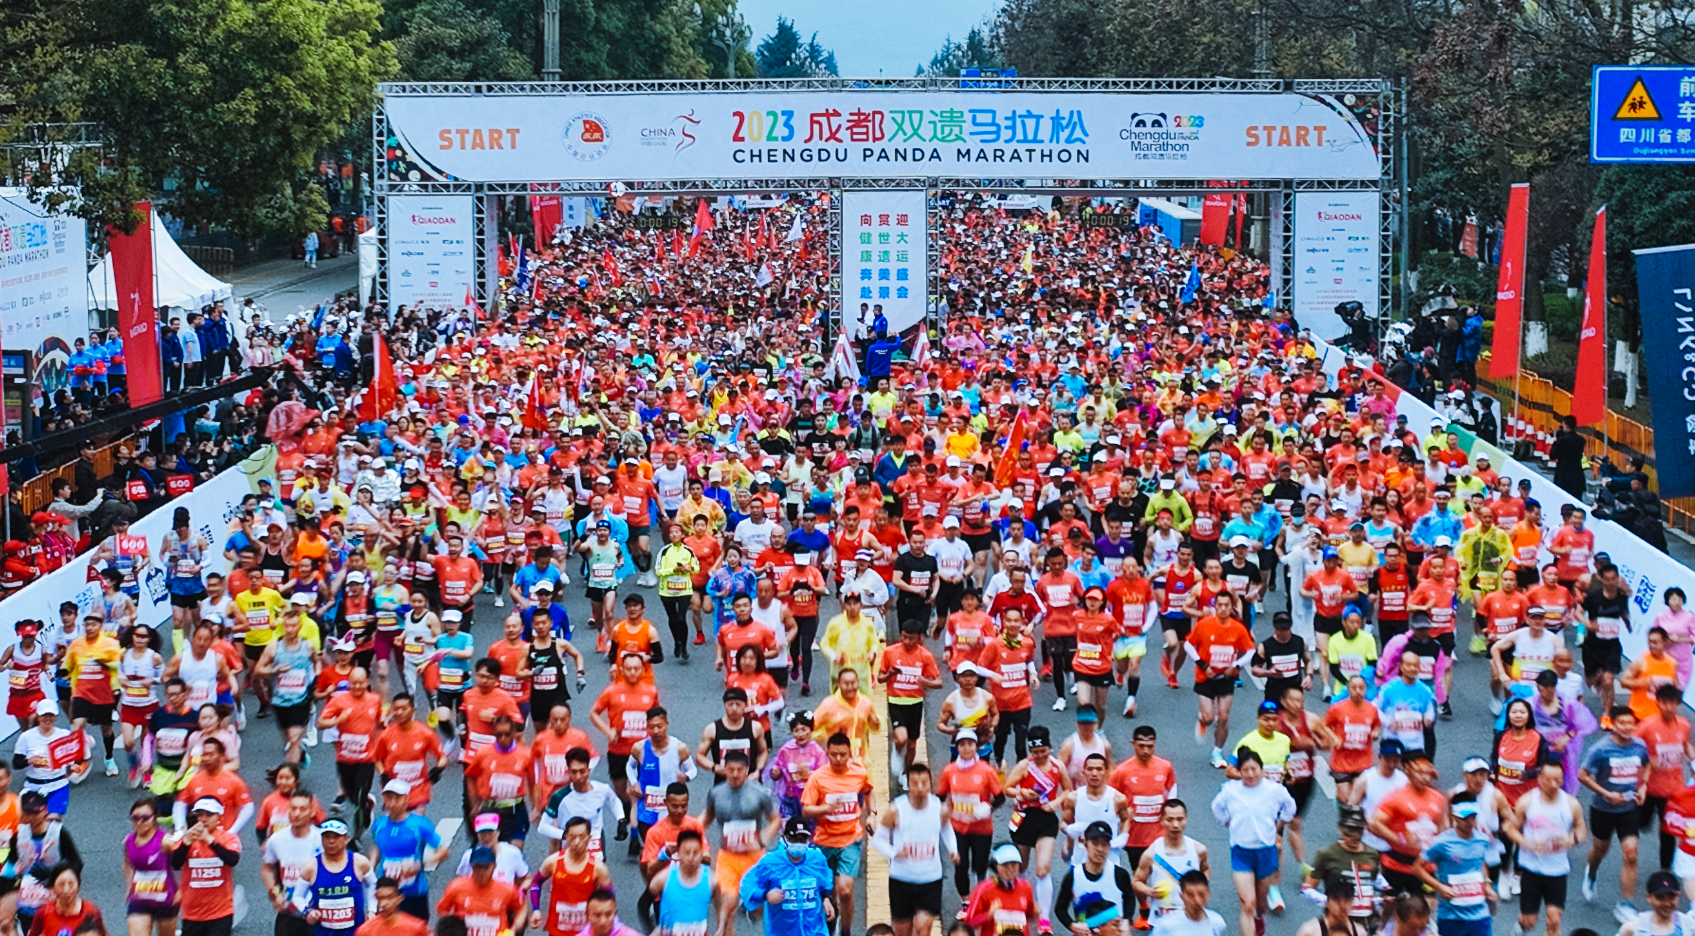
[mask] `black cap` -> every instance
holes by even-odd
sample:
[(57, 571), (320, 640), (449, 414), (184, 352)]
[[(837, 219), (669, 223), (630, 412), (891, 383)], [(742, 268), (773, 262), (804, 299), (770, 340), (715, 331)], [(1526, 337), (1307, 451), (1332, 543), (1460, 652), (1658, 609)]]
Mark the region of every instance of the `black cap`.
[(1646, 884), (1646, 893), (1652, 896), (1656, 896), (1681, 893), (1680, 881), (1673, 873), (1666, 871), (1656, 871), (1648, 877)]
[(19, 800), (20, 810), (27, 813), (41, 810), (47, 808), (47, 801), (45, 796), (39, 792), (29, 791), (22, 794)]
[(786, 821), (784, 828), (784, 838), (789, 841), (800, 842), (811, 842), (812, 832), (803, 818), (796, 816)]
[(1029, 728), (1027, 734), (1027, 745), (1032, 746), (1044, 746), (1051, 747), (1051, 734), (1047, 726), (1041, 725), (1036, 725)]
[(1105, 822), (1097, 820), (1089, 824), (1086, 828), (1082, 837), (1086, 840), (1105, 840), (1110, 841), (1113, 837), (1113, 828)]

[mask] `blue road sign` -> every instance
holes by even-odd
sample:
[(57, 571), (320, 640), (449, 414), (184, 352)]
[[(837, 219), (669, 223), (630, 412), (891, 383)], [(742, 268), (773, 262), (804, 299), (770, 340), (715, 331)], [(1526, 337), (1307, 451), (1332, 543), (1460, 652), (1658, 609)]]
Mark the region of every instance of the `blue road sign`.
[(1593, 73), (1591, 107), (1591, 161), (1595, 163), (1662, 163), (1695, 162), (1695, 66), (1595, 66)]

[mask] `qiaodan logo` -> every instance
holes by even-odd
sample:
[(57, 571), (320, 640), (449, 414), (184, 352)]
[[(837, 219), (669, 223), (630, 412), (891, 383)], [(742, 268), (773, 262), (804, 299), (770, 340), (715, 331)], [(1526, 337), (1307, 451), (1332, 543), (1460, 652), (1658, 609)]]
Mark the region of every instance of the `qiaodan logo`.
[(598, 114), (586, 111), (575, 116), (566, 123), (563, 134), (563, 142), (566, 152), (580, 161), (589, 162), (602, 158), (608, 151), (610, 144), (610, 136), (606, 119)]

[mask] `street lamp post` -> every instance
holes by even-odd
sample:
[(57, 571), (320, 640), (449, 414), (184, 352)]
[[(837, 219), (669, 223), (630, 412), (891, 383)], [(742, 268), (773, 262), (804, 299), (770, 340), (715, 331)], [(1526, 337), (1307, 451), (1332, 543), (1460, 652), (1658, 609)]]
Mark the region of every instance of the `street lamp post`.
[(726, 58), (726, 76), (733, 80), (736, 76), (736, 53), (747, 40), (750, 34), (745, 19), (741, 16), (733, 0), (726, 8), (722, 16), (707, 17), (698, 2), (694, 4), (694, 13), (702, 31), (711, 42), (724, 50)]
[(543, 77), (545, 81), (560, 81), (562, 76), (559, 63), (559, 19), (560, 7), (559, 0), (543, 0), (544, 50)]

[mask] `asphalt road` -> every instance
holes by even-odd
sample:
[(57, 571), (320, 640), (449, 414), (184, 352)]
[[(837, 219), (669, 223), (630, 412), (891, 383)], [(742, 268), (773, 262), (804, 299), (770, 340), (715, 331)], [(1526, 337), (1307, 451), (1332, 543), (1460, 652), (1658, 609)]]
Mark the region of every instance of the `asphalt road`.
[[(1194, 740), (1195, 697), (1190, 689), (1168, 690), (1157, 676), (1157, 661), (1148, 658), (1138, 720), (1121, 718), (1122, 692), (1115, 689), (1103, 728), (1118, 760), (1129, 755), (1131, 729), (1145, 722), (1159, 731), (1158, 753), (1175, 763), (1178, 778), (1176, 794), (1191, 804), (1189, 833), (1209, 846), (1214, 870), (1213, 907), (1234, 927), (1238, 907), (1228, 876), (1228, 844), (1225, 830), (1210, 817), (1210, 803), (1224, 777), (1207, 763), (1211, 748)], [(120, 864), (128, 807), (138, 794), (124, 786), (121, 779), (96, 775), (73, 790), (67, 824), (86, 860), (84, 891), (114, 922), (125, 906)], [(1491, 739), (1486, 662), (1462, 652), (1455, 675), (1454, 719), (1438, 722), (1438, 767), (1443, 788), (1460, 781), (1459, 763), (1467, 756), (1487, 754)], [(711, 653), (696, 653), (690, 663), (667, 659), (655, 668), (661, 703), (672, 712), (672, 734), (695, 745), (704, 726), (721, 712), (722, 678), (712, 671)], [(1617, 930), (1612, 915), (1619, 869), (1616, 845), (1600, 872), (1600, 896), (1592, 906), (1584, 904), (1573, 876), (1565, 930), (1588, 927), (1607, 934)], [(250, 719), (243, 741), (243, 772), (258, 801), (267, 791), (262, 773), (280, 761), (282, 746), (273, 722)], [(254, 901), (253, 910), (235, 930), (245, 936), (269, 932), (273, 919), (260, 895), (258, 845), (250, 830), (243, 835), (244, 856), (236, 875)], [(468, 832), (460, 828), (458, 796), (437, 796), (427, 815), (453, 837), (453, 856), (432, 874), (432, 900), (440, 895), (468, 842)], [(1315, 910), (1299, 897), (1296, 867), (1286, 849), (1284, 857), (1286, 912), (1269, 920), (1268, 933), (1290, 933)], [(1334, 839), (1335, 803), (1320, 792), (1314, 794), (1306, 819), (1308, 856)], [(1052, 712), (1053, 688), (1045, 685), (1037, 694), (1033, 720), (1051, 727), (1056, 747), (1074, 728), (1073, 711)], [(579, 649), (590, 654), (594, 644), (580, 578), (573, 576), (574, 584), (565, 589)], [(337, 789), (330, 749), (320, 745), (307, 772), (307, 786), (328, 802)], [(619, 843), (610, 843), (614, 883), (620, 895), (636, 894), (640, 885), (638, 870)], [(472, 631), (481, 649), (498, 638), (502, 612), (484, 595)], [(1249, 730), (1259, 694), (1250, 687), (1240, 690), (1231, 728), (1232, 739)], [(607, 682), (606, 668), (591, 663), (587, 695), (591, 700)], [(1510, 932), (1516, 913), (1516, 900), (1508, 899), (1495, 918), (1501, 932)], [(541, 863), (545, 840), (533, 834), (525, 851), (533, 867)], [(791, 685), (789, 707), (810, 708), (820, 700), (819, 687), (807, 700)], [(930, 731), (931, 763), (947, 763), (948, 751)], [(1657, 861), (1657, 843), (1646, 835), (1642, 850), (1645, 869)], [(710, 780), (698, 777), (692, 785), (697, 813)], [(587, 719), (588, 701), (574, 704), (579, 726), (595, 734)], [(652, 616), (663, 613), (654, 590), (642, 589)], [(934, 718), (945, 691), (932, 692), (927, 717)], [(449, 770), (438, 790), (455, 790), (458, 770)], [(864, 881), (854, 933), (864, 932)], [(630, 896), (621, 912), (627, 923), (637, 924)], [(758, 925), (741, 916), (739, 933), (759, 933)], [(949, 886), (945, 911), (950, 918), (956, 903)], [(996, 813), (1002, 841), (1008, 810)], [(1281, 594), (1270, 596), (1267, 610), (1284, 605)], [(596, 779), (607, 780), (603, 763), (596, 768)], [(1582, 853), (1573, 852), (1574, 869), (1581, 867)], [(836, 611), (833, 600), (825, 608), (825, 620)]]

